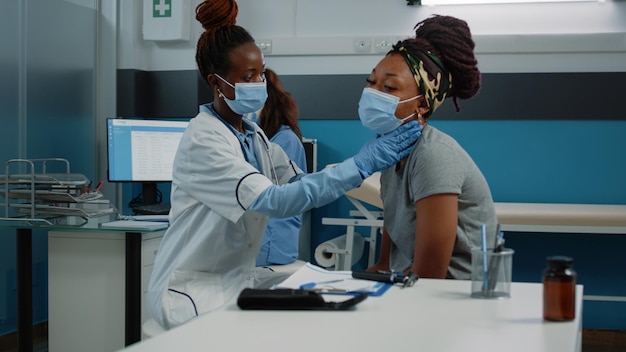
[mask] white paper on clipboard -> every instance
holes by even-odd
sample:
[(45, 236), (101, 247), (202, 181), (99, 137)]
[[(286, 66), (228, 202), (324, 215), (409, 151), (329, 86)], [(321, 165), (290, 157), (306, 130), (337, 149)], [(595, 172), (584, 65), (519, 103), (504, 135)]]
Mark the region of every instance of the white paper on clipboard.
[(281, 283), (275, 286), (275, 288), (283, 288), (300, 289), (304, 285), (316, 284), (311, 288), (326, 288), (330, 290), (345, 290), (345, 292), (360, 292), (367, 293), (374, 296), (382, 294), (391, 285), (374, 281), (356, 279), (352, 278), (352, 271), (329, 271), (309, 263), (307, 263)]

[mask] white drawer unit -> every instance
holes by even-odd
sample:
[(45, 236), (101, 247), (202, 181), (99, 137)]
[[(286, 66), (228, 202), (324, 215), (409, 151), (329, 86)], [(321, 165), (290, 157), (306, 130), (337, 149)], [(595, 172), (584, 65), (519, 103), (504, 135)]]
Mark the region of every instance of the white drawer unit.
[(141, 272), (141, 320), (142, 324), (150, 318), (146, 304), (146, 300), (148, 285), (153, 268), (154, 261), (162, 239), (162, 233), (158, 233), (156, 237), (150, 236), (154, 233), (144, 234), (142, 239), (141, 256), (142, 263)]
[[(143, 234), (142, 239), (142, 246), (141, 250), (142, 254), (142, 267), (154, 265), (153, 264), (160, 245), (163, 234), (162, 232), (153, 233)], [(151, 237), (157, 234), (158, 234), (158, 237)]]
[(111, 232), (103, 231), (93, 232), (50, 231), (48, 251), (49, 285), (49, 330), (48, 347), (50, 352), (93, 351), (112, 351), (121, 349), (140, 338), (141, 324), (147, 316), (145, 305), (145, 298), (149, 277), (164, 231), (137, 233)]

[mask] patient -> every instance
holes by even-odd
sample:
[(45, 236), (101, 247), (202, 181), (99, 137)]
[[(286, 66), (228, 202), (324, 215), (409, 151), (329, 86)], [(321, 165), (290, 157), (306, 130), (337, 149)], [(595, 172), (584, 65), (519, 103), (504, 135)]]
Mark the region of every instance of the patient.
[[(389, 270), (417, 273), (420, 277), (437, 278), (470, 279), (471, 265), (471, 247), (481, 247), (481, 226), (486, 225), (488, 246), (495, 240), (497, 220), (490, 189), (482, 173), (467, 152), (450, 136), (427, 123), (446, 98), (452, 97), (457, 113), (460, 109), (457, 99), (468, 99), (476, 95), (480, 88), (481, 77), (473, 51), (474, 44), (467, 22), (453, 17), (435, 15), (415, 25), (416, 36), (397, 43), (389, 53), (378, 63), (369, 76), (366, 90), (373, 89), (382, 98), (374, 104), (362, 98), (359, 109), (361, 119), (373, 105), (382, 106), (395, 99), (396, 107), (394, 117), (403, 121), (417, 120), (424, 126), (422, 135), (410, 155), (395, 166), (383, 171), (381, 175), (381, 196), (384, 207), (384, 227), (379, 261), (367, 270)], [(397, 125), (399, 120), (389, 119)]]
[[(296, 163), (298, 167), (306, 173), (307, 169), (305, 152), (302, 142), (302, 137), (298, 122), (298, 109), (295, 101), (289, 92), (285, 91), (277, 74), (272, 69), (265, 69), (268, 97), (263, 107), (258, 113), (254, 113), (247, 117), (259, 125), (271, 141), (281, 146), (289, 158)], [(298, 257), (299, 235), (302, 222), (301, 215), (285, 218), (270, 218), (269, 222), (256, 263), (257, 266), (266, 266), (288, 264), (295, 262)]]

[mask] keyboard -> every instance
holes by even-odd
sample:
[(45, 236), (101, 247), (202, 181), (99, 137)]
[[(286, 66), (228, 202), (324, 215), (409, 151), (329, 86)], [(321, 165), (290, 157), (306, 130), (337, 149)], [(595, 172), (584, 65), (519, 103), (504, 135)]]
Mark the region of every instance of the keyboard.
[(137, 230), (152, 231), (157, 230), (164, 229), (168, 227), (168, 223), (166, 222), (139, 221), (128, 220), (119, 220), (100, 224), (100, 228), (105, 229), (131, 230)]
[(159, 204), (143, 205), (132, 208), (132, 209), (135, 214), (148, 215), (168, 215), (171, 207), (170, 203), (157, 203)]
[(133, 215), (126, 218), (126, 220), (145, 221), (154, 221), (169, 222), (169, 215)]

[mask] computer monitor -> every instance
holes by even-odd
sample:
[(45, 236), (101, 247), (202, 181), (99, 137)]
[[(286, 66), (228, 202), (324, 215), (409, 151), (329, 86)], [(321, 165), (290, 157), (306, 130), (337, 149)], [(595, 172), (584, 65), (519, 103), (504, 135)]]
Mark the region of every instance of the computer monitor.
[(142, 182), (142, 192), (143, 204), (158, 204), (156, 182), (172, 182), (173, 160), (181, 138), (189, 121), (176, 121), (161, 119), (139, 119), (109, 118), (107, 122), (107, 139), (108, 181), (113, 182)]

